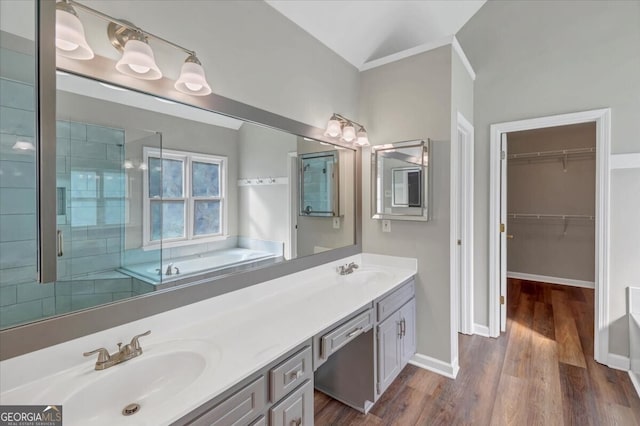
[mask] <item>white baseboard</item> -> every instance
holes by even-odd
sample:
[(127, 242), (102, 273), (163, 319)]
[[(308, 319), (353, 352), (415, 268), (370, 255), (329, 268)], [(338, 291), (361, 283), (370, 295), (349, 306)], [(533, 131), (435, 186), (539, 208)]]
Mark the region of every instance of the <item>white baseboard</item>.
[(509, 272), (508, 270), (507, 275), (508, 278), (522, 279), (525, 280), (564, 285), (587, 288), (595, 288), (595, 283), (592, 281), (587, 281), (564, 278), (547, 276), (524, 273), (514, 272)]
[(630, 358), (625, 356), (620, 355), (611, 353), (609, 353), (607, 357), (607, 363), (608, 367), (619, 370), (628, 371), (630, 370)]
[(490, 331), (488, 326), (486, 326), (474, 323), (473, 326), (473, 333), (484, 337), (491, 337), (490, 335)]
[(638, 396), (640, 397), (640, 375), (637, 374), (631, 371), (628, 372), (628, 373), (632, 383)]
[(416, 354), (410, 359), (409, 363), (413, 365), (436, 373), (449, 378), (455, 379), (459, 370), (458, 360), (457, 358), (451, 363), (446, 363), (440, 360), (421, 354)]

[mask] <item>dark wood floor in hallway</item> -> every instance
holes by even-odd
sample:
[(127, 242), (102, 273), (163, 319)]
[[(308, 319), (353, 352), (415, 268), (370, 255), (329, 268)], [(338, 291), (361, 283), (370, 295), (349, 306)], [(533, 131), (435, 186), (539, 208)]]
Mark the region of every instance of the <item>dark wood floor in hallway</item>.
[(498, 339), (460, 335), (460, 371), (455, 381), (410, 365), (405, 369), (366, 416), (331, 399), (319, 392), (315, 393), (315, 422), (316, 426), (335, 425), (607, 425), (640, 425), (640, 401), (626, 372), (614, 370), (594, 362), (593, 354), (594, 290), (516, 280), (508, 282), (508, 330)]

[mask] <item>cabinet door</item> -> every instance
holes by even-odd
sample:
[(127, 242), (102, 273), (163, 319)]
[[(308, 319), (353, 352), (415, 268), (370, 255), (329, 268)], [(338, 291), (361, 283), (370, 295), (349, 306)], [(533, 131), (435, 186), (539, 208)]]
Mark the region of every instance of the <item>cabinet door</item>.
[(378, 325), (377, 355), (378, 373), (378, 393), (382, 394), (384, 391), (398, 375), (401, 369), (400, 346), (400, 317), (399, 312), (397, 312)]
[(404, 367), (416, 351), (416, 303), (414, 298), (403, 306), (399, 311), (402, 328), (402, 335), (400, 347), (401, 347), (401, 367)]
[(270, 426), (313, 426), (314, 418), (313, 395), (313, 383), (309, 380), (286, 398), (270, 409)]

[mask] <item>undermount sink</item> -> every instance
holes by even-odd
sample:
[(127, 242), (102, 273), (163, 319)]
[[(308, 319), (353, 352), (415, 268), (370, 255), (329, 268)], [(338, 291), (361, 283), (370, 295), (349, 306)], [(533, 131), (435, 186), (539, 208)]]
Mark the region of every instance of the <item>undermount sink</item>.
[[(176, 398), (202, 379), (206, 372), (210, 371), (220, 359), (220, 350), (207, 342), (188, 340), (176, 340), (145, 348), (141, 356), (101, 371), (86, 372), (82, 374), (82, 383), (76, 383), (75, 389), (69, 381), (69, 392), (62, 400), (65, 425), (106, 425), (123, 424), (152, 425), (164, 423), (173, 409), (180, 410), (180, 404), (176, 404)], [(57, 393), (65, 389), (52, 390)]]
[(391, 274), (385, 271), (379, 269), (367, 268), (361, 268), (356, 270), (352, 273), (347, 275), (340, 276), (338, 278), (344, 282), (351, 283), (364, 283), (382, 280), (387, 280), (391, 278)]

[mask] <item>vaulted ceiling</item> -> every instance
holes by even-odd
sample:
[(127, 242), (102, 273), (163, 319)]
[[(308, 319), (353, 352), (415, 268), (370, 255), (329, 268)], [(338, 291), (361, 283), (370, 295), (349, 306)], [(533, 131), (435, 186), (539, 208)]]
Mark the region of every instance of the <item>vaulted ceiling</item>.
[(364, 69), (374, 61), (412, 49), (439, 44), (455, 35), (466, 22), (476, 13), (487, 0), (297, 0), (264, 0), (270, 5), (339, 55), (359, 69)]

